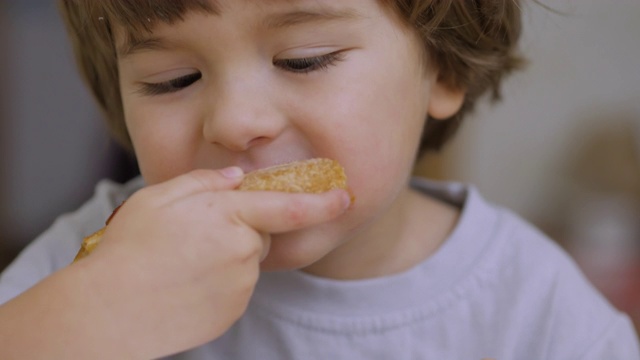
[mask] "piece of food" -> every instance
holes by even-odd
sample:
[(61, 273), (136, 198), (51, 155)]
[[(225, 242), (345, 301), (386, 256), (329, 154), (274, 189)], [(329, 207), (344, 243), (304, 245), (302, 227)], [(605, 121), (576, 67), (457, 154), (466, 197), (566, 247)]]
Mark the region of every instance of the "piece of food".
[(103, 234), (106, 228), (106, 227), (123, 204), (121, 204), (117, 207), (116, 207), (106, 221), (106, 225), (102, 228), (94, 233), (84, 238), (80, 248), (73, 261), (76, 261), (87, 256), (91, 252), (95, 249), (101, 240)]
[(96, 232), (84, 238), (80, 248), (75, 258), (74, 257), (74, 262), (87, 256), (96, 248), (99, 243), (106, 228), (106, 226)]
[[(320, 193), (336, 189), (347, 189), (347, 178), (343, 168), (337, 161), (323, 158), (315, 158), (271, 167), (258, 170), (246, 174), (242, 182), (237, 189), (243, 191), (278, 191), (296, 193)], [(105, 230), (106, 226), (85, 238), (75, 258), (74, 262), (89, 255), (98, 245)], [(107, 226), (119, 208), (117, 207), (106, 222)]]
[(255, 190), (312, 193), (320, 193), (335, 189), (347, 189), (347, 181), (346, 176), (342, 167), (337, 161), (329, 159), (318, 158), (275, 166), (254, 171), (247, 174), (238, 188), (240, 190)]

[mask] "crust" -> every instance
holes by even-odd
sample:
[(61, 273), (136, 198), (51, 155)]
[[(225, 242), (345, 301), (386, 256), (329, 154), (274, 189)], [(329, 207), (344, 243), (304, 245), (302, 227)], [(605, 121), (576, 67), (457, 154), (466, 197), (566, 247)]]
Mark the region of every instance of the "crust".
[[(246, 191), (278, 191), (296, 193), (320, 193), (336, 189), (347, 189), (347, 178), (343, 168), (337, 161), (323, 158), (315, 158), (271, 167), (254, 171), (246, 174), (241, 184), (237, 190)], [(73, 262), (88, 256), (98, 245), (106, 228), (106, 226), (85, 238)], [(118, 209), (119, 206), (109, 218), (108, 223)]]

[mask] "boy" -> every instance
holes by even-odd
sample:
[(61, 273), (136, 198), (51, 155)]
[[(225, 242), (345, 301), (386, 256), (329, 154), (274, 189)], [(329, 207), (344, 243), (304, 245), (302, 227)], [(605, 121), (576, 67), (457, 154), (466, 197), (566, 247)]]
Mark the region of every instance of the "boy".
[[(638, 359), (637, 340), (628, 319), (611, 308), (584, 280), (570, 260), (547, 239), (507, 211), (486, 203), (472, 187), (408, 179), (417, 153), (440, 147), (454, 132), (465, 112), (488, 90), (496, 94), (502, 77), (518, 65), (515, 48), (519, 32), (519, 8), (516, 2), (326, 0), (111, 1), (67, 0), (61, 2), (82, 71), (118, 138), (134, 149), (143, 177), (123, 186), (101, 183), (94, 198), (74, 214), (62, 217), (4, 272), (0, 286), (0, 340), (0, 358), (154, 358), (171, 355), (178, 359), (398, 359), (411, 358), (478, 359), (488, 357), (500, 359)], [(351, 204), (347, 192), (337, 190), (318, 195), (233, 191), (246, 172), (281, 163), (316, 157), (334, 158), (344, 165), (356, 203)], [(84, 235), (99, 227), (112, 209), (128, 198), (109, 226), (100, 247), (89, 257), (68, 267)]]

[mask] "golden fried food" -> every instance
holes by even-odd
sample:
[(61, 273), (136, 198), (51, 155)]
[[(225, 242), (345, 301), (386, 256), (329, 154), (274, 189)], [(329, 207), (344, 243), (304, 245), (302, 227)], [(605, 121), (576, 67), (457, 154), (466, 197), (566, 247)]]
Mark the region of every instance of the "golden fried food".
[(258, 170), (247, 174), (237, 190), (249, 190), (278, 191), (299, 193), (320, 193), (335, 189), (347, 189), (347, 179), (343, 167), (335, 160), (319, 158), (302, 161), (294, 162)]

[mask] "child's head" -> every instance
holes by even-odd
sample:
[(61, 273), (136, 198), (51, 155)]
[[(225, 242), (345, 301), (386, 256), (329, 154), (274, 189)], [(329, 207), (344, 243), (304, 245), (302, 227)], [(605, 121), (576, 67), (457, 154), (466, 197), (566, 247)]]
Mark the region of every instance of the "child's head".
[(513, 51), (519, 30), (517, 3), (512, 0), (502, 2), (441, 1), (309, 0), (154, 0), (65, 0), (63, 10), (69, 23), (82, 71), (106, 112), (115, 132), (123, 139), (130, 139), (146, 183), (156, 184), (197, 168), (217, 169), (234, 165), (249, 171), (289, 161), (318, 157), (336, 158), (345, 168), (357, 203), (339, 219), (297, 232), (278, 234), (263, 265), (267, 268), (296, 268), (325, 263), (337, 266), (325, 256), (341, 248), (352, 255), (336, 257), (352, 266), (353, 254), (364, 260), (366, 249), (380, 251), (403, 235), (413, 237), (403, 230), (408, 213), (414, 213), (418, 203), (406, 185), (418, 151), (437, 148), (454, 132), (461, 116), (482, 93), (492, 89), (496, 94), (502, 77), (518, 63)]
[[(519, 3), (515, 0), (471, 1), (447, 0), (377, 0), (420, 35), (430, 64), (438, 69), (438, 75), (448, 86), (465, 90), (464, 103), (456, 114), (445, 121), (437, 121), (428, 116), (419, 152), (439, 149), (455, 134), (465, 114), (471, 111), (477, 99), (488, 92), (493, 100), (500, 98), (500, 88), (503, 78), (523, 63), (517, 52), (517, 42), (521, 31)], [(113, 25), (121, 26), (132, 39), (151, 30), (159, 22), (173, 23), (179, 21), (190, 11), (210, 11), (214, 9), (209, 0), (166, 0), (142, 1), (108, 0), (104, 1), (82, 0), (61, 0), (61, 9), (68, 26), (81, 72), (106, 115), (110, 127), (117, 139), (127, 147), (131, 146), (123, 115), (113, 34)]]

